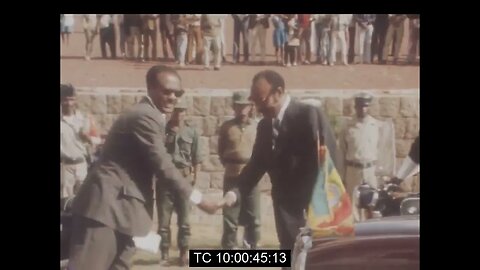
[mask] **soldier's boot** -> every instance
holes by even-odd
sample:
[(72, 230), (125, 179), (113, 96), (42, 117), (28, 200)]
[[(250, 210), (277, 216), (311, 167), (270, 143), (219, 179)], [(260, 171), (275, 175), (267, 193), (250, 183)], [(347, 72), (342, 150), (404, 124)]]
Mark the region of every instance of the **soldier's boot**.
[(183, 267), (189, 265), (188, 254), (188, 249), (186, 248), (182, 248), (180, 251), (180, 258), (179, 265)]
[(169, 262), (169, 250), (167, 249), (162, 249), (161, 252), (161, 256), (160, 265), (163, 266), (167, 266)]

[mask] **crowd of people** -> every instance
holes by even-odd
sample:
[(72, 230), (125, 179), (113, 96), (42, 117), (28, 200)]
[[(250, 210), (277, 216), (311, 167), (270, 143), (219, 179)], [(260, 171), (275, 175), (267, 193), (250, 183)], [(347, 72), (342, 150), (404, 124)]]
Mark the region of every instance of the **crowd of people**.
[[(408, 19), (409, 35), (407, 63), (416, 63), (419, 42), (420, 18), (418, 14), (229, 14), (81, 14), (85, 38), (85, 60), (91, 60), (93, 45), (96, 35), (100, 36), (101, 53), (103, 58), (107, 58), (107, 44), (112, 58), (117, 58), (117, 41), (122, 58), (140, 61), (159, 61), (157, 50), (157, 36), (160, 35), (164, 61), (173, 59), (181, 67), (192, 64), (204, 65), (205, 69), (209, 69), (212, 61), (215, 71), (219, 69), (226, 61), (225, 17), (233, 16), (233, 53), (231, 63), (265, 64), (267, 33), (268, 28), (273, 27), (273, 43), (275, 50), (276, 64), (288, 67), (314, 63), (333, 66), (338, 63), (345, 65), (352, 64), (369, 64), (373, 63), (386, 64), (389, 56), (393, 53), (393, 65), (398, 63), (405, 30), (405, 20)], [(75, 20), (73, 14), (61, 14), (61, 36), (65, 46), (69, 45), (69, 35), (73, 32)], [(260, 48), (260, 61), (257, 61), (257, 44)], [(312, 55), (316, 55), (316, 59), (312, 59)], [(337, 54), (341, 58), (337, 62)]]

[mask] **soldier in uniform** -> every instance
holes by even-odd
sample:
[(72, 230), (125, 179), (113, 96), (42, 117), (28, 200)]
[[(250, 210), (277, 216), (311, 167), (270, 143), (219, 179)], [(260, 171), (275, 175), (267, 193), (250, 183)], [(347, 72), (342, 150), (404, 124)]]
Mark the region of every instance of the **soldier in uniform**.
[[(381, 121), (374, 118), (368, 114), (368, 110), (373, 98), (371, 94), (363, 92), (355, 96), (355, 104), (356, 116), (348, 122), (341, 132), (339, 139), (340, 158), (344, 160), (338, 163), (345, 165), (339, 171), (345, 184), (346, 190), (354, 200), (353, 194), (355, 187), (364, 183), (372, 187), (377, 188), (379, 184), (377, 176), (385, 176), (389, 171), (391, 176), (394, 171), (394, 164), (395, 158), (393, 134), (393, 123), (390, 121)], [(360, 211), (354, 207), (354, 217), (356, 221), (362, 220)]]
[[(174, 111), (170, 120), (166, 126), (166, 148), (168, 153), (172, 156), (172, 160), (175, 166), (185, 178), (190, 179), (193, 187), (196, 180), (197, 174), (203, 157), (199, 147), (199, 134), (194, 127), (191, 126), (189, 122), (185, 120), (187, 105), (184, 100), (180, 100), (175, 106)], [(167, 264), (169, 257), (168, 252), (170, 247), (171, 239), (170, 223), (173, 210), (175, 210), (178, 217), (177, 221), (178, 229), (177, 241), (180, 252), (180, 266), (188, 265), (188, 251), (190, 232), (189, 216), (190, 206), (188, 199), (183, 198), (176, 192), (167, 186), (162, 182), (157, 182), (156, 190), (157, 200), (156, 198), (159, 226), (159, 233), (162, 237), (161, 244), (161, 256), (162, 264)]]
[[(224, 192), (229, 191), (236, 183), (238, 176), (249, 160), (252, 154), (253, 146), (255, 141), (257, 125), (252, 118), (252, 104), (248, 99), (248, 93), (244, 92), (235, 92), (233, 98), (235, 118), (224, 123), (220, 129), (218, 147), (218, 153), (221, 161), (225, 168), (224, 183)], [(239, 223), (245, 226), (244, 243), (244, 247), (255, 249), (260, 237), (260, 192), (258, 184), (247, 197), (243, 198), (241, 203), (233, 207), (223, 209), (223, 226), (222, 247), (225, 249), (232, 249), (236, 247), (237, 243), (237, 230)]]

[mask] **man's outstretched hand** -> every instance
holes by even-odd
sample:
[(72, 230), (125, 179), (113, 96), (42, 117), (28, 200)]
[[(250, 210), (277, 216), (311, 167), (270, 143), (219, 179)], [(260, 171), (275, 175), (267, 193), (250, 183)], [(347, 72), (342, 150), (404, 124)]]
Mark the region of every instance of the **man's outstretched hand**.
[(218, 206), (221, 207), (230, 207), (235, 204), (235, 203), (237, 200), (236, 195), (234, 192), (230, 191), (228, 192), (227, 192), (223, 198), (219, 201)]
[(216, 202), (211, 201), (209, 200), (205, 200), (205, 198), (203, 198), (201, 202), (197, 205), (199, 209), (209, 214), (214, 214), (221, 206)]

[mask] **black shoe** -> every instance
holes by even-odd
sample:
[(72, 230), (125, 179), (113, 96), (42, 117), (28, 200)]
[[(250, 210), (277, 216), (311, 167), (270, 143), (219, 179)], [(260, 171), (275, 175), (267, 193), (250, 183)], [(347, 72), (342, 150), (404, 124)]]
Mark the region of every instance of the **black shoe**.
[(215, 72), (216, 71), (219, 71), (221, 69), (218, 67), (214, 67)]

